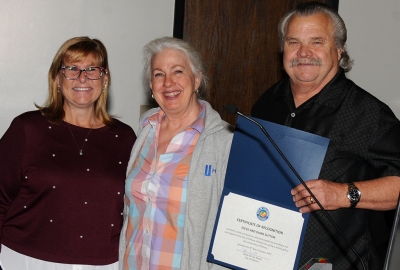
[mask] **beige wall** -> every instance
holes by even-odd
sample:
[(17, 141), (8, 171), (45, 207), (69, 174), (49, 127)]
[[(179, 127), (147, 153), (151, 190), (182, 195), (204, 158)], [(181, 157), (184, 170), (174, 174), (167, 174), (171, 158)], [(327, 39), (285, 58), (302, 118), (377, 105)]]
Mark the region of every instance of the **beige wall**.
[(346, 24), (348, 31), (348, 47), (350, 55), (354, 62), (353, 70), (348, 73), (348, 77), (360, 86), (387, 104), (394, 112), (399, 119), (400, 117), (400, 88), (399, 84), (400, 76), (400, 0), (339, 0), (339, 12)]

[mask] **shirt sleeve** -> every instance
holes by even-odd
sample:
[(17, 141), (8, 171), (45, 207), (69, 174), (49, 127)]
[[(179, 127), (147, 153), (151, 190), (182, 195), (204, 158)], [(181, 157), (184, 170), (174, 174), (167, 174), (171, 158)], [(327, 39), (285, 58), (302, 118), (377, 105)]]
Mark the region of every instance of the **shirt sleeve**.
[(9, 128), (0, 140), (0, 240), (1, 238), (1, 231), (5, 217), (10, 206), (18, 194), (21, 187), (22, 171), (22, 164), (26, 141), (25, 138), (25, 133), (23, 125), (19, 118), (15, 118), (12, 122)]
[(400, 176), (400, 123), (389, 108), (382, 108), (376, 115), (375, 121), (371, 126), (370, 139), (370, 143), (367, 151), (368, 155), (367, 159), (373, 167), (377, 175), (381, 177), (388, 176)]

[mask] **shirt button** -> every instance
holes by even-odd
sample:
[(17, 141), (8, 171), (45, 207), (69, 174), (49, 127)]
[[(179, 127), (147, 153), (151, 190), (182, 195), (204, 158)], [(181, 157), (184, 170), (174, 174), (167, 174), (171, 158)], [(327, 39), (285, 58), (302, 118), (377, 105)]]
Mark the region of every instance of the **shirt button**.
[(149, 233), (148, 229), (145, 229), (144, 233), (147, 235)]
[(295, 117), (295, 113), (291, 113), (291, 117)]

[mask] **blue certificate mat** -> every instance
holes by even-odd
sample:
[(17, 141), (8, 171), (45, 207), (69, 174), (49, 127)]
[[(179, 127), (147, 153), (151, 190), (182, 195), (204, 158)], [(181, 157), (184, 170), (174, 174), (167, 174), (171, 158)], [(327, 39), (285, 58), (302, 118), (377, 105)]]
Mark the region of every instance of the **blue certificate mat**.
[[(235, 269), (298, 269), (298, 262), (307, 225), (309, 214), (300, 214), (292, 199), (290, 190), (301, 183), (259, 127), (243, 117), (239, 116), (237, 122), (231, 148), (223, 191), (209, 250), (207, 260), (211, 262)], [(253, 118), (262, 125), (291, 164), (304, 181), (318, 178), (330, 139), (259, 119)], [(282, 219), (287, 214), (292, 217), (298, 215), (294, 220), (298, 220), (298, 216), (302, 217), (299, 231), (298, 240), (294, 240), (290, 243), (294, 248), (279, 242), (282, 237), (288, 237), (290, 230), (287, 223), (278, 220), (278, 216)], [(272, 268), (273, 262), (292, 251), (293, 261), (288, 268)], [(217, 250), (213, 247), (218, 245), (213, 241), (224, 242), (224, 252), (228, 255), (216, 256)], [(236, 228), (224, 225), (218, 228), (219, 224), (232, 224)], [(237, 202), (232, 209), (232, 198)], [(247, 204), (243, 201), (248, 199), (252, 199)], [(232, 218), (233, 221), (228, 221), (227, 217)], [(224, 200), (229, 197), (224, 206)], [(282, 226), (275, 222), (281, 222)], [(247, 218), (243, 218), (246, 214)]]

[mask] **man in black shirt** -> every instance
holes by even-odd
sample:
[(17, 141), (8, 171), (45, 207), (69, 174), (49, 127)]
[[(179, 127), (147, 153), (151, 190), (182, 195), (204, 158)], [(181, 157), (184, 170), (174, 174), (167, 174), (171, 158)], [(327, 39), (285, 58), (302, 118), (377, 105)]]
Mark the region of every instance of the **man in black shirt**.
[[(334, 221), (360, 255), (367, 269), (382, 269), (384, 261), (391, 224), (386, 219), (387, 211), (396, 207), (400, 189), (400, 123), (389, 107), (346, 78), (344, 73), (350, 70), (352, 64), (346, 50), (347, 31), (343, 21), (336, 11), (324, 4), (313, 2), (298, 5), (294, 10), (286, 14), (280, 22), (279, 29), (284, 68), (289, 77), (283, 79), (266, 91), (254, 105), (252, 109), (252, 116), (330, 138), (328, 150), (318, 179), (307, 181), (307, 185), (322, 205), (327, 210)], [(362, 269), (359, 259), (334, 228), (303, 186), (299, 185), (291, 191), (295, 203), (302, 213), (311, 212), (299, 265), (303, 265), (311, 258), (325, 257), (329, 259), (335, 269)]]

